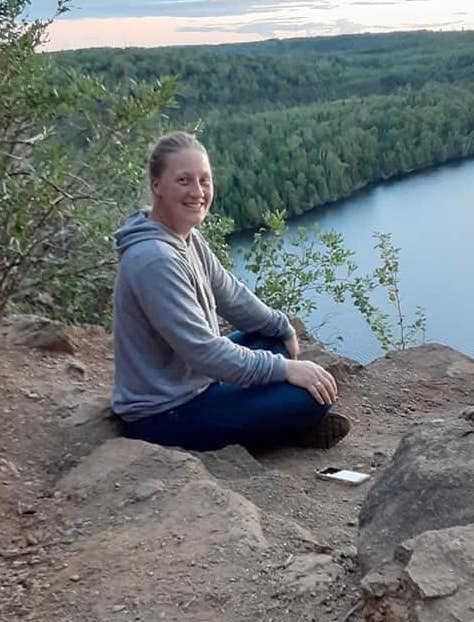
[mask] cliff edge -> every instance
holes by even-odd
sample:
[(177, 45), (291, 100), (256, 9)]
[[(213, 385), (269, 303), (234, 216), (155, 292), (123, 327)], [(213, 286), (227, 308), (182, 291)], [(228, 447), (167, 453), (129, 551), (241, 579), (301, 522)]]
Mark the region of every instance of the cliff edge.
[[(374, 545), (366, 526), (373, 520), (372, 534), (379, 528), (373, 502), (384, 473), (393, 469), (393, 458), (401, 437), (453, 420), (474, 403), (474, 361), (448, 347), (431, 344), (389, 355), (364, 366), (325, 351), (319, 344), (306, 344), (302, 356), (325, 364), (337, 377), (341, 394), (336, 410), (352, 418), (353, 431), (341, 444), (327, 452), (289, 447), (255, 457), (239, 446), (200, 454), (120, 438), (117, 423), (107, 410), (113, 363), (110, 337), (98, 327), (73, 328), (21, 315), (4, 320), (0, 326), (0, 388), (2, 419), (0, 446), (0, 618), (14, 622), (21, 620), (71, 622), (180, 621), (353, 622), (385, 615), (366, 599), (380, 597), (360, 581), (371, 570), (371, 553), (357, 552), (359, 513), (369, 490), (374, 486), (362, 513), (360, 541)], [(327, 465), (370, 472), (371, 480), (353, 488), (318, 479), (314, 473)], [(417, 550), (410, 533), (404, 550)]]

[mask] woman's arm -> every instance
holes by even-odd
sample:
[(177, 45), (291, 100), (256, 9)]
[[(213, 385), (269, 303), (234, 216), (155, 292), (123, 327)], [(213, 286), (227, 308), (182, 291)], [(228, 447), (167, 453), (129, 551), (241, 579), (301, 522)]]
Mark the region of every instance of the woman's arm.
[(211, 330), (203, 309), (198, 300), (191, 275), (185, 261), (161, 255), (135, 266), (130, 278), (130, 285), (137, 301), (152, 327), (163, 337), (174, 351), (187, 363), (198, 372), (211, 378), (242, 386), (280, 381), (284, 381), (286, 374), (284, 356), (261, 350), (254, 351), (233, 343), (229, 339), (215, 335)]
[(295, 336), (295, 331), (285, 314), (279, 311), (271, 309), (265, 304), (231, 273), (225, 269), (211, 250), (202, 236), (198, 234), (199, 249), (203, 260), (206, 265), (215, 299), (218, 314), (239, 330), (246, 332), (259, 332), (263, 335), (289, 340)]

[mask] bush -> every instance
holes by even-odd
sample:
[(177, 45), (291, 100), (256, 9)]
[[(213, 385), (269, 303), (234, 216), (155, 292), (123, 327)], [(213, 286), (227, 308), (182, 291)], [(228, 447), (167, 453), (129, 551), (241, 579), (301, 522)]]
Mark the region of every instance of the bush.
[[(390, 234), (380, 233), (375, 235), (376, 242), (375, 247), (379, 252), (380, 262), (370, 274), (359, 275), (352, 251), (345, 248), (342, 235), (334, 231), (320, 232), (316, 226), (309, 231), (301, 227), (295, 236), (288, 240), (286, 235), (285, 212), (280, 210), (275, 213), (266, 213), (266, 226), (254, 234), (252, 245), (244, 257), (246, 270), (255, 275), (254, 292), (272, 308), (281, 310), (291, 317), (304, 317), (317, 308), (317, 296), (328, 295), (337, 303), (344, 303), (348, 298), (363, 316), (383, 350), (402, 350), (411, 345), (424, 341), (426, 320), (424, 311), (418, 306), (413, 320), (409, 322), (402, 309), (399, 285), (399, 249), (393, 246)], [(388, 304), (393, 310), (392, 314), (382, 312), (372, 301), (375, 290), (381, 288), (385, 292)]]
[[(149, 84), (126, 82), (106, 88), (101, 80), (72, 71), (62, 72), (55, 65), (54, 56), (38, 53), (38, 48), (45, 39), (48, 20), (25, 21), (21, 16), (28, 4), (27, 0), (0, 0), (0, 180), (0, 315), (13, 301), (22, 307), (35, 306), (39, 290), (42, 301), (48, 301), (49, 313), (73, 321), (107, 321), (110, 311), (111, 286), (115, 260), (112, 244), (112, 234), (123, 214), (138, 203), (152, 118), (155, 134), (160, 131), (160, 112), (174, 104), (175, 82), (169, 78)], [(68, 10), (68, 0), (58, 2), (56, 16)]]

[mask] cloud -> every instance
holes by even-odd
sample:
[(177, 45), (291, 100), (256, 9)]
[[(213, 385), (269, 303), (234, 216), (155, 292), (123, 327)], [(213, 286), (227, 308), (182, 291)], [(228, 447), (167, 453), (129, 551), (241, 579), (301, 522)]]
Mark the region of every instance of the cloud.
[[(251, 34), (256, 33), (263, 38), (279, 38), (316, 36), (329, 35), (351, 34), (363, 32), (367, 29), (363, 24), (347, 19), (340, 19), (329, 22), (299, 21), (296, 17), (293, 21), (283, 18), (279, 19), (272, 19), (260, 20), (234, 27), (227, 31), (236, 33)], [(200, 28), (187, 27), (179, 30), (190, 32), (200, 31), (205, 32), (222, 31), (219, 25)], [(377, 31), (390, 30), (382, 26), (378, 26)]]
[[(250, 41), (266, 38), (279, 38), (421, 29), (474, 28), (474, 16), (469, 10), (472, 0), (452, 0), (448, 3), (439, 0), (235, 0), (72, 0), (80, 6), (54, 22), (50, 29), (51, 39), (48, 49), (95, 46), (144, 46), (202, 44)], [(53, 13), (56, 0), (44, 0), (31, 3), (31, 11), (41, 5), (45, 17)]]
[(254, 41), (262, 38), (255, 32), (250, 34), (240, 33), (227, 29), (201, 31), (197, 23), (194, 28), (188, 23), (185, 32), (179, 30), (182, 26), (182, 20), (168, 17), (148, 17), (146, 18), (121, 18), (99, 19), (69, 20), (57, 20), (48, 28), (49, 40), (43, 47), (44, 51), (67, 50), (88, 47), (154, 47), (176, 45), (196, 45), (226, 43), (238, 43)]
[[(449, 21), (444, 22), (423, 22), (417, 24), (417, 28), (421, 30), (431, 30), (435, 31), (440, 29), (451, 30), (462, 28), (462, 24), (459, 22)], [(402, 22), (401, 27), (402, 30), (407, 30), (411, 28), (410, 24), (407, 23), (403, 24)]]
[(355, 1), (351, 3), (351, 5), (366, 6), (371, 6), (390, 5), (394, 5), (399, 4), (399, 0), (368, 0), (362, 1)]
[[(278, 0), (263, 2), (256, 0), (118, 0), (112, 2), (107, 0), (83, 0), (78, 4), (72, 4), (70, 10), (59, 19), (75, 19), (113, 17), (217, 17), (243, 15), (249, 13), (261, 13), (297, 9), (329, 9), (336, 6), (331, 0), (318, 0), (314, 2), (302, 0)], [(53, 15), (56, 4), (56, 0), (43, 0), (41, 9), (37, 6), (29, 8), (28, 14), (32, 18), (44, 18)]]
[(297, 21), (293, 23), (289, 23), (288, 20), (283, 19), (279, 20), (265, 20), (241, 26), (235, 29), (240, 33), (249, 33), (256, 32), (264, 38), (277, 38), (277, 33), (283, 31), (286, 33), (294, 33), (293, 36), (308, 36), (315, 28), (314, 22), (301, 22)]

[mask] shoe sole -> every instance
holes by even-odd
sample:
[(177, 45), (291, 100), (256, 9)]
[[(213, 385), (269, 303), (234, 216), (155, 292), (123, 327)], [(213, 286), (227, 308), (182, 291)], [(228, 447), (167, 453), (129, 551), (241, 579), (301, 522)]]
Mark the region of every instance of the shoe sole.
[(351, 428), (351, 424), (349, 419), (343, 415), (331, 412), (326, 415), (318, 426), (311, 432), (307, 434), (305, 446), (320, 449), (330, 449), (342, 440), (349, 432)]

